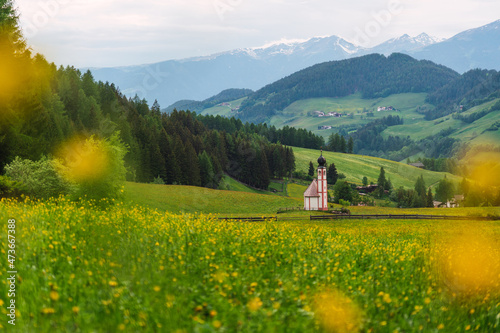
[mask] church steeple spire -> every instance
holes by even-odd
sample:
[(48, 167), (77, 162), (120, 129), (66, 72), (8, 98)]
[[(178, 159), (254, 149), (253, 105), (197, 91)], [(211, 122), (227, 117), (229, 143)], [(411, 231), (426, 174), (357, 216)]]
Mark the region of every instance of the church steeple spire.
[(322, 154), (322, 149), (321, 151), (321, 155), (318, 159), (317, 161), (319, 165), (319, 167), (325, 167), (326, 161), (325, 157)]

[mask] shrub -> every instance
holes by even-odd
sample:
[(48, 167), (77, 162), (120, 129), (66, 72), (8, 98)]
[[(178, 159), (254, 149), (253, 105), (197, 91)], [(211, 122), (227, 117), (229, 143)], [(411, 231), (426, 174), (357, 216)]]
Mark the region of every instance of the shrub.
[(0, 176), (0, 198), (13, 198), (18, 197), (22, 194), (25, 194), (22, 187), (22, 183), (14, 181), (9, 178), (5, 176)]
[(163, 179), (159, 176), (155, 178), (154, 177), (152, 184), (165, 185), (165, 183)]
[(19, 190), (32, 197), (39, 198), (57, 197), (61, 194), (65, 194), (69, 192), (70, 187), (68, 182), (67, 182), (58, 174), (52, 161), (46, 157), (44, 157), (38, 161), (33, 161), (16, 157), (13, 162), (12, 162), (5, 167), (7, 177), (18, 184), (14, 186)]

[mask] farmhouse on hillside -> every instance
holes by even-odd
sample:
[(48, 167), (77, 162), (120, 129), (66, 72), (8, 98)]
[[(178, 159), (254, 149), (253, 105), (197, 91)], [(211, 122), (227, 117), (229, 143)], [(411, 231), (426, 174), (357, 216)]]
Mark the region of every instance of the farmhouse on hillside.
[(421, 169), (425, 169), (425, 165), (421, 162), (417, 162), (415, 163), (411, 163), (408, 165), (413, 166)]
[(319, 165), (317, 170), (318, 178), (313, 180), (312, 182), (304, 193), (304, 210), (320, 210), (324, 211), (328, 210), (327, 178), (326, 173), (326, 166), (325, 168), (326, 161), (321, 152), (321, 156), (317, 160)]

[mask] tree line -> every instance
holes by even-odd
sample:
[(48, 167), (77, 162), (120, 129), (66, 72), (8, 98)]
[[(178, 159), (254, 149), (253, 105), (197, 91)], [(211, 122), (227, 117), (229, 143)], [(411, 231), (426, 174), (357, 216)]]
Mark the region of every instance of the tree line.
[(321, 149), (325, 143), (323, 137), (316, 135), (311, 131), (307, 131), (306, 129), (285, 126), (279, 129), (274, 126), (269, 126), (265, 123), (256, 124), (247, 122), (244, 123), (239, 119), (233, 117), (229, 118), (223, 117), (219, 115), (215, 116), (211, 115), (198, 115), (195, 117), (210, 129), (214, 129), (224, 131), (228, 133), (233, 133), (237, 131), (241, 131), (250, 134), (252, 133), (260, 135), (264, 137), (272, 143), (280, 143), (284, 145), (306, 148), (313, 149)]
[(487, 70), (475, 69), (467, 72), (451, 81), (447, 84), (428, 95), (426, 101), (436, 106), (436, 109), (426, 110), (423, 112), (426, 120), (431, 120), (439, 118), (455, 112), (463, 112), (473, 107), (500, 97), (500, 72), (493, 70)]
[(76, 137), (112, 138), (114, 134), (127, 151), (124, 157), (126, 169), (126, 178), (131, 181), (148, 182), (159, 179), (168, 184), (179, 184), (212, 187), (218, 187), (225, 173), (245, 183), (258, 188), (267, 188), (271, 177), (283, 177), (295, 169), (293, 150), (278, 143), (272, 143), (257, 130), (251, 131), (244, 128), (229, 131), (210, 129), (192, 112), (176, 111), (169, 114), (162, 113), (156, 100), (150, 107), (146, 100), (138, 97), (128, 98), (113, 84), (95, 81), (90, 71), (82, 72), (70, 66), (57, 68), (54, 63), (50, 63), (41, 55), (32, 53), (26, 45), (17, 23), (17, 16), (10, 1), (0, 9), (0, 45), (2, 82), (0, 92), (0, 172), (17, 157), (28, 160), (37, 161), (52, 154), (64, 143)]

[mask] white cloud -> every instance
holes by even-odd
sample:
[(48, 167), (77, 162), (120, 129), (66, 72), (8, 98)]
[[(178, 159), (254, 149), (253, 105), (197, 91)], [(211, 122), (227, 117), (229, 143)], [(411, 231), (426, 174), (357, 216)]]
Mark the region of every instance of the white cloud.
[[(140, 2), (136, 0), (41, 0), (34, 5), (32, 0), (17, 0), (25, 32), (35, 49), (47, 54), (49, 59), (58, 63), (80, 66), (109, 66), (142, 63), (209, 54), (235, 48), (258, 46), (284, 38), (291, 39), (302, 39), (322, 35), (337, 35), (353, 40), (360, 31), (373, 31), (368, 43), (375, 44), (406, 33), (413, 35), (424, 32), (441, 37), (449, 37), (463, 30), (483, 25), (498, 19), (500, 11), (500, 2), (491, 0), (353, 0), (346, 2), (322, 0), (144, 0)], [(383, 22), (384, 15), (395, 2), (403, 8), (401, 12), (391, 16), (388, 25)], [(377, 31), (373, 26), (373, 22), (377, 22), (377, 17), (383, 17)]]

